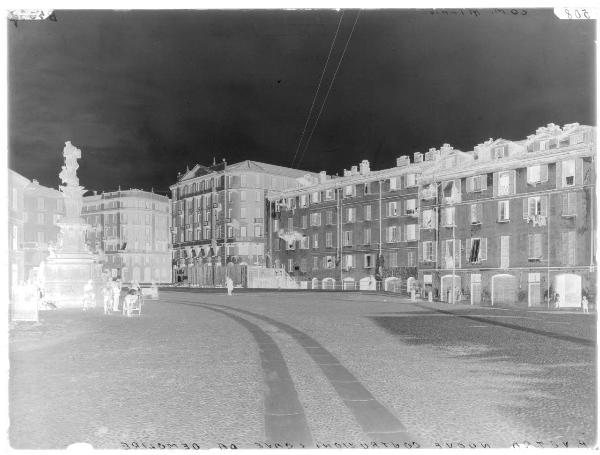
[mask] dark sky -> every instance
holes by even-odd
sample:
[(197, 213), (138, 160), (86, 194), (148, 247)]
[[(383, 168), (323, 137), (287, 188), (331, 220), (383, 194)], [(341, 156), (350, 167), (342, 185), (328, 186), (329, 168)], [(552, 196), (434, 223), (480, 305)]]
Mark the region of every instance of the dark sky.
[[(57, 21), (23, 22), (9, 26), (9, 166), (29, 178), (37, 178), (42, 184), (57, 187), (64, 141), (70, 140), (83, 151), (79, 176), (86, 189), (113, 190), (118, 186), (165, 190), (187, 166), (226, 158), (229, 163), (249, 159), (290, 166), (342, 11), (271, 11), (56, 11)], [(465, 151), (493, 136), (519, 140), (548, 122), (595, 124), (595, 24), (590, 21), (560, 21), (548, 10), (528, 10), (526, 16), (480, 11), (480, 15), (449, 15), (413, 10), (362, 10), (316, 130), (304, 155), (301, 148), (295, 160), (303, 170), (338, 172), (368, 158), (375, 169), (394, 166), (396, 157), (448, 143)], [(346, 9), (313, 115), (314, 120), (356, 18), (358, 11)]]

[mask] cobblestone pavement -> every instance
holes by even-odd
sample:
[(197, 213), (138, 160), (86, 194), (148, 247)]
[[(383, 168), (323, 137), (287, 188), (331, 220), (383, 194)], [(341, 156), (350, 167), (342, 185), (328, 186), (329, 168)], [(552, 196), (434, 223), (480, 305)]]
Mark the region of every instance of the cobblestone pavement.
[(216, 447), (219, 443), (247, 449), (287, 444), (323, 447), (410, 446), (418, 447), (507, 446), (595, 445), (596, 435), (596, 315), (489, 309), (426, 303), (415, 304), (397, 297), (354, 293), (290, 293), (258, 292), (233, 295), (164, 291), (159, 302), (147, 302), (140, 318), (105, 316), (100, 312), (55, 311), (42, 313), (41, 325), (20, 323), (10, 331), (10, 442), (14, 448), (62, 448), (74, 442), (87, 442), (98, 448), (141, 447)]

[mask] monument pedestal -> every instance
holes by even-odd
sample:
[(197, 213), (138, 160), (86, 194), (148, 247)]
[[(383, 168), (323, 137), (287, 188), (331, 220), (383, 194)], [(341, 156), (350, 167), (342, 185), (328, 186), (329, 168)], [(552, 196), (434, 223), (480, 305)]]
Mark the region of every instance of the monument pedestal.
[(93, 281), (96, 298), (96, 305), (98, 305), (98, 297), (101, 293), (102, 280), (98, 265), (95, 256), (90, 253), (58, 253), (56, 256), (48, 258), (44, 267), (45, 281), (45, 299), (51, 301), (59, 308), (83, 308), (84, 296), (84, 288), (90, 279)]

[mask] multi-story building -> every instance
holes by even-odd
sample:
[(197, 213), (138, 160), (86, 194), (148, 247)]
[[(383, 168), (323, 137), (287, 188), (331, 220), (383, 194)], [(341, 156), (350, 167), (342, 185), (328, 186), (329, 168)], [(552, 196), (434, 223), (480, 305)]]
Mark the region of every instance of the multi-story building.
[(9, 278), (8, 282), (9, 286), (9, 294), (12, 299), (12, 292), (20, 282), (27, 278), (25, 274), (23, 246), (24, 204), (24, 195), (25, 189), (30, 182), (29, 180), (16, 172), (8, 169), (8, 195), (9, 199), (8, 210), (8, 236)]
[[(466, 300), (474, 304), (536, 306), (554, 305), (561, 307), (580, 307), (582, 293), (595, 298), (595, 128), (572, 123), (561, 127), (549, 123), (522, 141), (490, 140), (478, 145), (470, 152), (458, 155), (448, 148), (437, 151), (431, 157), (431, 164), (421, 176), (421, 244), (419, 260), (419, 280), (442, 301)], [(453, 158), (456, 162), (446, 165)]]
[(197, 284), (199, 269), (203, 263), (221, 265), (232, 263), (255, 265), (269, 265), (269, 259), (266, 255), (265, 218), (267, 190), (282, 191), (300, 186), (302, 181), (314, 174), (298, 170), (248, 160), (230, 165), (224, 162), (208, 166), (197, 165), (178, 176), (177, 182), (170, 187), (172, 194), (172, 221), (173, 275), (176, 282), (186, 281), (193, 285)]
[(86, 240), (91, 250), (100, 253), (104, 269), (114, 278), (119, 278), (124, 282), (137, 281), (141, 283), (171, 283), (171, 258), (169, 228), (170, 224), (170, 202), (168, 198), (154, 193), (136, 189), (130, 189), (85, 196), (82, 216), (90, 226), (86, 235)]
[(24, 221), (23, 232), (24, 270), (27, 279), (31, 270), (39, 266), (49, 255), (49, 246), (57, 243), (60, 230), (56, 223), (64, 214), (64, 196), (59, 190), (40, 185), (38, 181), (34, 179), (24, 190), (24, 208), (23, 215)]
[(298, 280), (310, 282), (310, 287), (375, 289), (377, 281), (383, 281), (387, 288), (397, 288), (402, 280), (416, 280), (417, 251), (419, 235), (418, 220), (418, 192), (417, 179), (424, 167), (423, 163), (411, 163), (407, 156), (397, 159), (397, 167), (373, 172), (367, 159), (345, 171), (343, 177), (329, 178), (324, 174), (303, 187), (287, 191), (282, 194), (270, 193), (270, 199), (273, 205), (270, 229), (270, 248), (275, 259), (275, 266), (283, 267)]
[(399, 158), (396, 168), (370, 172), (366, 160), (339, 178), (314, 180), (307, 186), (270, 195), (273, 206), (270, 228), (270, 246), (276, 265), (282, 265), (299, 280), (310, 282), (313, 287), (373, 288), (373, 280), (382, 281), (382, 288), (408, 290), (416, 286), (425, 294), (450, 303), (459, 300), (476, 304), (538, 306), (554, 304), (561, 307), (579, 306), (582, 294), (595, 298), (595, 128), (576, 124), (561, 127), (551, 124), (523, 140), (513, 141), (502, 139), (490, 140), (467, 152), (457, 150), (447, 144), (423, 154), (415, 152), (413, 163), (406, 157)]

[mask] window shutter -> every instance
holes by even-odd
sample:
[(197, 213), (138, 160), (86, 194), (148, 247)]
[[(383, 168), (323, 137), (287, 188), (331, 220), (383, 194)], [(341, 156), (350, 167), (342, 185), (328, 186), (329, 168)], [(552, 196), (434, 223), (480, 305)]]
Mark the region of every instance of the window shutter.
[(470, 261), (470, 257), (472, 245), (472, 241), (471, 238), (467, 238), (465, 242), (466, 242), (465, 253), (465, 258), (467, 263), (471, 262)]
[(530, 258), (534, 257), (534, 236), (533, 234), (529, 234), (528, 237), (528, 258)]
[(415, 228), (415, 236), (416, 240), (420, 240), (420, 232), (419, 225), (416, 225)]
[(458, 262), (457, 267), (461, 268), (461, 260), (462, 254), (461, 256), (462, 246), (462, 241), (460, 238), (455, 244), (455, 252), (454, 257), (455, 265), (458, 260)]
[(562, 209), (561, 214), (564, 215), (568, 215), (569, 213), (569, 197), (570, 193), (563, 193), (562, 196)]
[(526, 196), (524, 199), (523, 197), (523, 219), (527, 219), (528, 218), (529, 200)]
[(576, 260), (577, 256), (576, 251), (576, 232), (571, 230), (568, 234), (569, 256), (569, 265), (573, 265), (572, 266), (576, 265)]
[(543, 182), (547, 182), (548, 180), (548, 164), (542, 164), (540, 167), (540, 181)]
[(575, 185), (581, 185), (583, 181), (583, 160), (580, 158), (576, 158), (575, 161)]
[(433, 241), (432, 244), (432, 259), (433, 261), (437, 261), (437, 241)]
[(568, 194), (568, 198), (569, 214), (577, 215), (577, 193), (575, 192), (571, 192), (569, 193)]
[(557, 189), (562, 188), (562, 163), (559, 161), (557, 161), (555, 166), (556, 170), (556, 187)]
[(487, 189), (488, 180), (487, 178), (487, 174), (484, 174), (477, 177), (478, 178), (480, 179), (481, 189), (482, 191), (486, 191)]
[(549, 195), (544, 195), (546, 196), (541, 196), (541, 215), (543, 216), (547, 216), (547, 208)]
[(509, 194), (515, 194), (516, 190), (516, 170), (514, 170), (511, 172), (511, 176), (509, 185)]
[(498, 181), (499, 177), (498, 172), (494, 172), (493, 175), (493, 196), (496, 197), (498, 192)]
[(425, 243), (424, 243), (421, 245), (422, 246), (417, 248), (418, 252), (418, 262), (422, 262), (423, 258), (423, 251), (425, 247)]
[(467, 177), (466, 182), (466, 191), (469, 192), (473, 192), (474, 186), (473, 182), (475, 177)]
[(404, 200), (400, 200), (398, 203), (398, 215), (402, 215), (404, 213), (403, 210), (403, 204), (404, 206), (403, 201)]
[(480, 259), (483, 260), (487, 260), (487, 238), (482, 238), (480, 241)]

